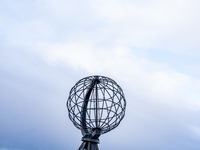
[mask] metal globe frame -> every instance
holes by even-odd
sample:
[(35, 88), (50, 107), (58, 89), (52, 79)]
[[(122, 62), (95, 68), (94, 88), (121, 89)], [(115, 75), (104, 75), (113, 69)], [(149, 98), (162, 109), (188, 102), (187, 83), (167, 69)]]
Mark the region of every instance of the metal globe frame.
[(126, 103), (125, 97), (123, 92), (120, 86), (113, 80), (107, 77), (101, 76), (90, 76), (80, 80), (74, 85), (70, 91), (69, 96), (67, 102), (67, 106), (69, 114), (70, 119), (77, 128), (81, 130), (83, 136), (82, 140), (83, 142), (79, 149), (82, 150), (86, 149), (89, 150), (99, 150), (97, 145), (99, 142), (99, 136), (112, 130), (118, 126), (125, 115)]

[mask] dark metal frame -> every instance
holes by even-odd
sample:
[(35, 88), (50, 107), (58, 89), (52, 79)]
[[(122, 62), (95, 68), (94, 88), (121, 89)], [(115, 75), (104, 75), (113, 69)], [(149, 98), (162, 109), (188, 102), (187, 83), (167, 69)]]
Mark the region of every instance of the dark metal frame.
[[(125, 114), (126, 102), (125, 97), (121, 88), (115, 81), (107, 77), (101, 76), (89, 76), (78, 81), (70, 91), (67, 103), (68, 110), (70, 119), (76, 127), (82, 131), (83, 136), (82, 141), (84, 141), (82, 145), (82, 149), (88, 145), (93, 145), (93, 148), (99, 142), (98, 138), (100, 135), (110, 131), (118, 126)], [(94, 144), (88, 144), (92, 142)]]

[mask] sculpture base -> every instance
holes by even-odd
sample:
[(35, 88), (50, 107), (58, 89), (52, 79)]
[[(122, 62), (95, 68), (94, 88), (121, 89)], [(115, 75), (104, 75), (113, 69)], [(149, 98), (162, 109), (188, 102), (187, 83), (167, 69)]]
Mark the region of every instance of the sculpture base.
[(82, 138), (82, 142), (83, 141), (81, 145), (78, 150), (99, 150), (97, 143), (98, 144), (99, 143), (99, 139), (94, 139), (86, 138)]

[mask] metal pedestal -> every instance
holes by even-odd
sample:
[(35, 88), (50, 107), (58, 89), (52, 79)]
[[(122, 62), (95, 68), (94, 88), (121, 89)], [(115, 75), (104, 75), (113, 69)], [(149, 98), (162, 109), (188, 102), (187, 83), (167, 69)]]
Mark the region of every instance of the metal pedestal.
[(99, 150), (97, 143), (98, 145), (99, 143), (99, 139), (94, 139), (86, 138), (82, 138), (82, 142), (83, 141), (81, 145), (78, 150)]

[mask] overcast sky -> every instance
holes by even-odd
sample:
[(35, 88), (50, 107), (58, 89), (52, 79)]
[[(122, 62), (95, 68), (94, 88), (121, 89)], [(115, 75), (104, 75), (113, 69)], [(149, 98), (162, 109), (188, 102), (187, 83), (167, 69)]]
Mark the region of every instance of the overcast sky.
[(66, 103), (70, 89), (81, 78), (92, 75), (102, 75), (114, 79), (123, 89), (127, 102), (126, 114), (120, 125), (115, 129), (101, 136), (99, 148), (105, 150), (200, 150), (200, 36), (200, 0), (194, 0), (108, 0), (11, 0), (0, 0), (0, 103), (0, 150), (77, 150), (81, 143), (81, 133), (68, 118)]

